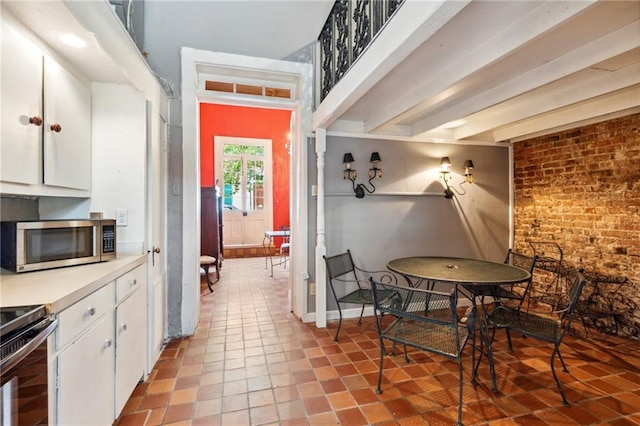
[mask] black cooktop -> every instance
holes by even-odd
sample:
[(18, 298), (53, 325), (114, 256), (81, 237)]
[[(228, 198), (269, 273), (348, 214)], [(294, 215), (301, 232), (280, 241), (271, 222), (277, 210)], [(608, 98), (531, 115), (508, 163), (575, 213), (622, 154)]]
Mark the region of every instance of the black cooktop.
[(38, 306), (28, 306), (14, 307), (0, 308), (0, 338), (5, 337), (14, 332), (22, 329), (33, 323), (38, 321), (46, 316), (46, 310), (44, 305)]

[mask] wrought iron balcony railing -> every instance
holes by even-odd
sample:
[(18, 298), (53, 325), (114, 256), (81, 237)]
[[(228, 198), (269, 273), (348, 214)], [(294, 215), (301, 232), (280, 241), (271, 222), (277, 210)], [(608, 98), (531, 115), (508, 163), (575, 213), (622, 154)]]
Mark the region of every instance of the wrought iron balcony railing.
[(400, 6), (404, 0), (337, 0), (334, 5), (318, 39), (321, 47), (321, 65), (320, 69), (321, 85), (321, 101), (325, 98), (330, 91), (345, 74), (375, 37)]

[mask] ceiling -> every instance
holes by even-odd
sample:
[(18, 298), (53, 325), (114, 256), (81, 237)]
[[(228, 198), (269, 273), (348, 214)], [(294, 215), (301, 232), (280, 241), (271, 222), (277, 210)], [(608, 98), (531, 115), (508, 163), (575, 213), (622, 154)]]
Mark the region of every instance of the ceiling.
[[(337, 132), (356, 132), (374, 137), (405, 138), (423, 141), (477, 143), (483, 144), (518, 140), (640, 111), (640, 1), (520, 1), (406, 0), (397, 13), (314, 113), (314, 126)], [(152, 70), (179, 95), (180, 69), (179, 50), (182, 45), (199, 49), (278, 59), (287, 58), (316, 40), (334, 2), (326, 0), (147, 1), (145, 5), (144, 53)], [(52, 36), (56, 26), (79, 27), (68, 10), (76, 14), (88, 4), (103, 0), (71, 1), (3, 1), (3, 5), (74, 65), (85, 71), (89, 78), (98, 81), (126, 81), (128, 77), (101, 49), (109, 40), (95, 38), (87, 51), (67, 52)]]
[[(360, 85), (353, 95), (336, 97), (331, 92), (315, 116), (315, 125), (337, 129), (359, 129), (368, 134), (396, 135), (424, 140), (490, 143), (519, 140), (579, 125), (640, 111), (640, 1), (480, 1), (460, 2), (430, 2), (435, 8), (407, 39), (417, 45), (410, 52), (403, 51), (401, 45), (378, 64), (367, 63), (368, 75), (358, 82), (357, 77), (347, 76), (352, 86)], [(424, 7), (407, 1), (391, 20), (407, 28)], [(384, 44), (385, 31), (394, 32), (390, 24), (375, 42)], [(357, 62), (349, 72), (359, 73)]]

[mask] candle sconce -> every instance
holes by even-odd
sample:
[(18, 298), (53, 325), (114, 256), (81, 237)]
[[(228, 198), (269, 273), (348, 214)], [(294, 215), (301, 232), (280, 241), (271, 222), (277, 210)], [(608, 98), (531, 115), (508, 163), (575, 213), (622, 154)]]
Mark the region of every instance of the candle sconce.
[(461, 196), (467, 193), (461, 186), (466, 183), (471, 184), (475, 181), (471, 171), (475, 168), (472, 160), (466, 160), (463, 167), (465, 180), (460, 183), (461, 193), (448, 183), (452, 180), (452, 175), (449, 169), (451, 163), (448, 157), (442, 157), (440, 164), (440, 174), (445, 186), (444, 194), (445, 198), (450, 199), (454, 197), (454, 192)]
[(375, 192), (375, 187), (372, 182), (376, 178), (382, 178), (382, 171), (378, 166), (381, 161), (381, 158), (378, 152), (373, 152), (370, 158), (370, 162), (372, 165), (368, 172), (370, 190), (365, 183), (356, 184), (357, 175), (357, 171), (351, 167), (351, 163), (355, 162), (353, 155), (350, 153), (345, 153), (343, 159), (345, 167), (343, 171), (343, 179), (351, 181), (356, 198), (364, 198), (365, 194), (365, 191), (371, 194)]

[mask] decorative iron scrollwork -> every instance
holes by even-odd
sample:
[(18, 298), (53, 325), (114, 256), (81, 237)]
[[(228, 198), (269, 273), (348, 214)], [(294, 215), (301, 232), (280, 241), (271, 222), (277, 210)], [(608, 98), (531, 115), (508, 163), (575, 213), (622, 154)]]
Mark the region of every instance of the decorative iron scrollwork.
[(370, 14), (371, 12), (369, 7), (372, 3), (368, 0), (357, 0), (355, 4), (355, 8), (353, 12), (353, 20), (355, 24), (353, 39), (354, 40), (353, 47), (353, 59), (355, 61), (369, 44), (371, 40), (370, 31)]
[(356, 60), (364, 51), (387, 22), (399, 8), (404, 0), (337, 0), (332, 9), (318, 38), (321, 51), (320, 79), (321, 83), (321, 101), (325, 98), (331, 90), (347, 72)]

